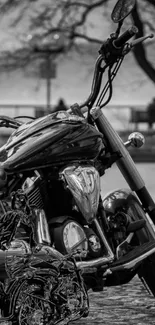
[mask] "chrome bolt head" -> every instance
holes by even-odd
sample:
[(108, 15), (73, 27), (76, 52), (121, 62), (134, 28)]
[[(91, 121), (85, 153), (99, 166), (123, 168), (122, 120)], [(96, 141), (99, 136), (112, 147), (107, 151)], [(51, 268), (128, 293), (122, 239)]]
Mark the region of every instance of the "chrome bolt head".
[(130, 143), (130, 145), (136, 148), (140, 148), (145, 142), (145, 137), (139, 132), (134, 132), (130, 134), (128, 138), (128, 140)]

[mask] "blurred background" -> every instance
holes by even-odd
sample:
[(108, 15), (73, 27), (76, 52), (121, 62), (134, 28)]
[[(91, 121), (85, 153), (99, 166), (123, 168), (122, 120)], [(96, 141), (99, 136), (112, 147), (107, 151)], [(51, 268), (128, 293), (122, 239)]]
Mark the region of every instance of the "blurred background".
[[(15, 0), (0, 0), (0, 115), (7, 115), (12, 117), (20, 115), (27, 115), (39, 117), (59, 109), (67, 109), (70, 105), (84, 101), (89, 95), (93, 76), (94, 66), (102, 42), (108, 38), (111, 33), (115, 32), (117, 25), (112, 22), (111, 13), (116, 1), (112, 0)], [(155, 37), (137, 45), (131, 53), (127, 55), (113, 83), (113, 96), (111, 102), (103, 110), (125, 141), (130, 132), (140, 130), (145, 134), (146, 144), (139, 150), (130, 150), (135, 161), (149, 161), (154, 162), (155, 156), (155, 134), (154, 130), (155, 114), (155, 62)], [(137, 0), (135, 8), (131, 15), (126, 19), (122, 28), (122, 32), (133, 24), (137, 26), (139, 31), (136, 37), (140, 37), (155, 32), (155, 0)], [(4, 143), (12, 130), (0, 129), (0, 144)]]

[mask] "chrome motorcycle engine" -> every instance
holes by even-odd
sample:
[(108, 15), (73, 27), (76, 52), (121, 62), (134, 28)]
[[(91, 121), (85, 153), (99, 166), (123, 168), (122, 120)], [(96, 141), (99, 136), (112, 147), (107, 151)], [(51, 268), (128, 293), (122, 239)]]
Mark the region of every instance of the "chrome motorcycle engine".
[[(44, 206), (41, 193), (42, 182), (39, 176), (35, 175), (35, 176), (31, 178), (27, 178), (23, 185), (22, 189), (26, 194), (28, 201), (31, 206), (36, 206), (35, 212), (37, 216), (35, 218), (39, 220), (39, 225), (44, 224), (39, 229), (49, 229), (51, 239), (51, 243), (47, 236), (37, 236), (40, 243), (47, 243), (54, 246), (57, 250), (63, 254), (73, 254), (76, 259), (82, 258), (83, 259), (90, 259), (95, 257), (99, 257), (101, 253), (101, 245), (100, 240), (93, 230), (86, 225), (82, 226), (78, 220), (78, 214), (72, 218), (72, 214), (74, 215), (78, 210), (77, 206), (72, 204), (71, 210), (66, 213), (65, 209), (60, 212), (64, 213), (56, 216), (55, 215), (53, 201), (56, 206), (54, 193), (52, 192), (47, 193), (47, 198), (50, 193), (50, 199), (49, 197), (51, 212), (51, 218), (43, 217), (44, 211)], [(59, 182), (55, 182), (55, 192), (58, 194), (62, 190)], [(62, 196), (64, 196), (66, 192), (66, 186), (60, 197), (59, 206), (61, 206), (63, 200)], [(48, 225), (44, 225), (47, 223), (42, 219), (48, 219)], [(66, 199), (68, 206), (70, 204)], [(60, 187), (57, 189), (58, 183)], [(60, 221), (58, 219), (60, 216)], [(64, 216), (67, 215), (67, 218)]]
[(72, 254), (77, 259), (75, 260), (82, 259), (89, 259), (100, 256), (101, 252), (101, 245), (100, 240), (99, 238), (91, 228), (87, 226), (83, 226), (83, 227), (77, 222), (71, 219), (67, 219), (64, 223), (52, 229), (52, 235), (54, 240), (54, 244), (55, 248), (63, 254)]

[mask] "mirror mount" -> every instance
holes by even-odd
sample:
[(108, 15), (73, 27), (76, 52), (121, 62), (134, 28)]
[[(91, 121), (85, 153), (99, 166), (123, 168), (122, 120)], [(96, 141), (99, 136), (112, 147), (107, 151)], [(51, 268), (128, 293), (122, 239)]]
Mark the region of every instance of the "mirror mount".
[(120, 33), (121, 28), (123, 24), (123, 20), (119, 22), (118, 21), (118, 26), (115, 33), (116, 33), (116, 37), (118, 37)]
[(120, 33), (121, 28), (123, 24), (123, 21), (122, 21), (118, 23), (118, 26), (115, 32), (111, 34), (110, 35), (111, 39), (115, 40), (116, 39), (117, 39)]

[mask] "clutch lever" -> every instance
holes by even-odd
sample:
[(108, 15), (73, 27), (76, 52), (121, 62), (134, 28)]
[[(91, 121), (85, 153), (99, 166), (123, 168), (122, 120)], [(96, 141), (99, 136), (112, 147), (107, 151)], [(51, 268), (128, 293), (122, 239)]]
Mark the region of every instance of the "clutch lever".
[(18, 124), (11, 124), (10, 122), (3, 120), (4, 121), (0, 121), (0, 127), (11, 128), (17, 129), (19, 126), (16, 125)]
[(18, 126), (13, 124), (7, 123), (6, 121), (2, 121), (1, 123), (0, 121), (0, 127), (3, 128), (3, 127), (6, 128), (18, 129)]
[(153, 38), (154, 36), (153, 32), (152, 34), (138, 38), (134, 40), (131, 42), (130, 41), (130, 46), (131, 48), (135, 46), (140, 43), (141, 43), (147, 39), (149, 38)]
[(0, 127), (12, 128), (17, 129), (22, 123), (13, 119), (14, 118), (10, 118), (6, 116), (1, 115), (0, 118)]

